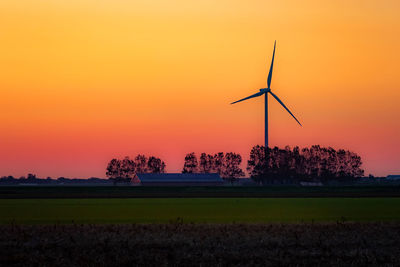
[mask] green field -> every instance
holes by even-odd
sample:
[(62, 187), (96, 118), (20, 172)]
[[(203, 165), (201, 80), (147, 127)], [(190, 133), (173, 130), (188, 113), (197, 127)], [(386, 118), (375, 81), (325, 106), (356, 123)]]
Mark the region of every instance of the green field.
[(0, 199), (0, 223), (26, 223), (30, 224), (65, 223), (161, 223), (177, 221), (200, 223), (216, 223), (249, 222), (253, 223), (276, 222), (325, 222), (348, 221), (364, 222), (369, 221), (400, 221), (400, 198), (145, 198), (123, 199), (106, 199)]

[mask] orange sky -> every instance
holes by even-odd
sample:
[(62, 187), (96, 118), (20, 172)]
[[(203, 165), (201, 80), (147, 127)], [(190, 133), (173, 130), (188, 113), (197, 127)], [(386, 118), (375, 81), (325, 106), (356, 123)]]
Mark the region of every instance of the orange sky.
[(232, 106), (228, 103), (254, 93), (265, 85), (275, 38), (277, 45), (272, 88), (303, 124), (302, 128), (274, 101), (270, 98), (270, 145), (274, 146), (318, 144), (353, 150), (363, 157), (366, 174), (383, 175), (400, 173), (400, 15), (400, 1), (387, 1), (254, 1), (195, 1), (173, 0), (152, 1), (102, 0), (4, 0), (0, 4), (0, 175), (24, 175), (31, 171), (39, 176), (104, 177), (106, 164), (112, 157), (133, 156), (139, 153), (152, 154), (164, 158), (169, 172), (181, 170), (185, 153), (231, 151), (241, 153), (246, 159), (252, 146), (263, 143), (263, 98), (255, 99)]

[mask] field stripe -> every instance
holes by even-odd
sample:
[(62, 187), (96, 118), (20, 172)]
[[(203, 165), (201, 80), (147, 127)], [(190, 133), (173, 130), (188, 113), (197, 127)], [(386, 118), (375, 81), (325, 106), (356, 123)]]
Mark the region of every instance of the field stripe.
[(36, 224), (59, 223), (161, 223), (177, 221), (200, 223), (226, 223), (241, 222), (245, 223), (282, 222), (320, 222), (353, 221), (360, 222), (371, 221), (400, 221), (400, 198), (253, 198), (167, 198), (103, 199), (0, 199), (0, 223), (21, 223)]

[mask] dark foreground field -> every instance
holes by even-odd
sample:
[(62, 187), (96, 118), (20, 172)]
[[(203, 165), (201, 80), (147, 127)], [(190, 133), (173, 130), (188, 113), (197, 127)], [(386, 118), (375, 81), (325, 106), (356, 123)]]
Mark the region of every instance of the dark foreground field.
[(343, 266), (400, 266), (400, 223), (346, 223), (310, 224), (183, 224), (178, 221), (170, 224), (86, 225), (0, 225), (0, 266), (217, 266)]

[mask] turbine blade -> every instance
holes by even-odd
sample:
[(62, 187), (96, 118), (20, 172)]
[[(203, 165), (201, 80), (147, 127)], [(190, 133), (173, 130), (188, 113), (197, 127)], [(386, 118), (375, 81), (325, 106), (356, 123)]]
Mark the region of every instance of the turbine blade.
[(270, 68), (268, 77), (267, 82), (268, 88), (270, 88), (272, 76), (273, 69), (274, 59), (276, 45), (276, 41), (275, 40), (274, 46), (273, 55)]
[(284, 104), (275, 94), (270, 91), (269, 91), (274, 98), (286, 109), (293, 118), (297, 121), (300, 126), (302, 126), (300, 122), (297, 119), (291, 112)]
[(259, 92), (257, 93), (247, 97), (231, 103), (232, 104), (234, 104), (248, 99), (260, 96), (264, 94), (264, 92)]

